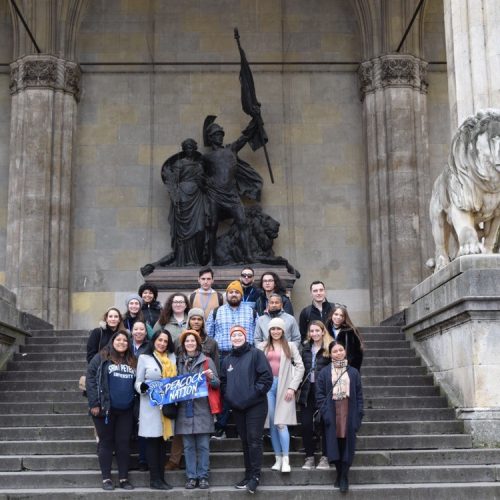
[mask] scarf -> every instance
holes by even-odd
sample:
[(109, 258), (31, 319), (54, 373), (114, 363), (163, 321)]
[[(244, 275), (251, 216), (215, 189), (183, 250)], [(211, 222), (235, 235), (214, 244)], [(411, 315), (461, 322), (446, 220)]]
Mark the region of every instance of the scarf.
[(350, 393), (350, 381), (349, 377), (347, 373), (347, 359), (340, 361), (333, 361), (331, 366), (332, 378), (332, 399), (336, 401), (337, 400), (341, 400), (349, 397)]
[[(176, 376), (177, 373), (175, 364), (171, 362), (169, 358), (167, 353), (160, 353), (155, 349), (153, 355), (160, 363), (162, 368), (162, 378), (168, 378)], [(160, 414), (162, 419), (163, 433), (163, 439), (166, 440), (173, 435), (173, 428), (172, 421), (166, 417), (165, 417), (161, 411)]]

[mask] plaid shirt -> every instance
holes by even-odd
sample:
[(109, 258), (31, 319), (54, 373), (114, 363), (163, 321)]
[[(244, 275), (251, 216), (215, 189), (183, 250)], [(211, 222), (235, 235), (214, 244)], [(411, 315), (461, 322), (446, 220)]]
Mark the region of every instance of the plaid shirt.
[(246, 341), (252, 345), (254, 341), (254, 334), (256, 314), (254, 310), (249, 306), (242, 302), (237, 308), (233, 308), (229, 304), (225, 304), (217, 309), (215, 321), (213, 312), (211, 312), (206, 322), (206, 329), (207, 335), (215, 339), (218, 345), (220, 351), (230, 351), (232, 347), (229, 335), (230, 330), (232, 326), (237, 325), (243, 326), (247, 332)]

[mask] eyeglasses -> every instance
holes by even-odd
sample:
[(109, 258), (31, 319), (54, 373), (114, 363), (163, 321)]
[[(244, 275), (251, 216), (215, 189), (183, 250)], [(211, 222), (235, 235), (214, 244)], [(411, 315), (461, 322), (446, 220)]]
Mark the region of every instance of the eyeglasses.
[(175, 301), (175, 300), (171, 303), (173, 304), (180, 305), (184, 305), (185, 303), (185, 301)]
[(241, 277), (246, 278), (251, 278), (255, 275), (246, 273), (241, 273)]

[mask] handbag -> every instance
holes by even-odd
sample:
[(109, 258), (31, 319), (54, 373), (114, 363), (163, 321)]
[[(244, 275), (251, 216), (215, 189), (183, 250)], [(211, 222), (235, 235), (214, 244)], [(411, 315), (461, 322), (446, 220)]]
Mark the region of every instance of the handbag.
[(163, 405), (162, 406), (161, 410), (164, 417), (171, 419), (169, 420), (175, 420), (177, 416), (178, 412), (178, 404), (176, 403), (172, 403)]
[(82, 390), (82, 395), (83, 397), (87, 397), (86, 386), (86, 375), (82, 375), (79, 379), (78, 383), (78, 387), (81, 392)]
[[(222, 403), (220, 389), (219, 387), (215, 388), (212, 385), (207, 379), (208, 397), (209, 405), (211, 414), (220, 414), (222, 411)], [(209, 369), (208, 359), (205, 359), (204, 364), (204, 370)]]

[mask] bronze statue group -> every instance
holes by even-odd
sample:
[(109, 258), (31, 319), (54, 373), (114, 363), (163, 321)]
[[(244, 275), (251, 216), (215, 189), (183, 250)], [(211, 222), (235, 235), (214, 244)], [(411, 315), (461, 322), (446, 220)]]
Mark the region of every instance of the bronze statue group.
[[(131, 440), (137, 439), (140, 471), (149, 471), (151, 489), (167, 490), (172, 488), (167, 481), (169, 471), (180, 468), (183, 454), (185, 459), (186, 489), (209, 489), (210, 443), (212, 439), (225, 439), (229, 420), (233, 421), (242, 445), (245, 473), (235, 487), (254, 494), (260, 484), (264, 435), (269, 435), (275, 456), (271, 469), (278, 473), (293, 474), (290, 462), (290, 426), (298, 426), (305, 454), (303, 469), (330, 469), (332, 463), (337, 471), (334, 487), (348, 492), (348, 473), (354, 457), (356, 436), (363, 418), (363, 398), (360, 373), (363, 356), (363, 339), (351, 321), (345, 305), (328, 302), (324, 283), (315, 280), (310, 286), (312, 303), (301, 311), (298, 323), (294, 318), (293, 307), (277, 274), (272, 271), (263, 272), (258, 287), (252, 267), (244, 267), (239, 278), (227, 285), (224, 297), (212, 288), (214, 277), (212, 269), (203, 267), (199, 272), (199, 287), (188, 296), (173, 292), (162, 307), (157, 299), (158, 291), (154, 285), (146, 283), (127, 299), (124, 314), (115, 306), (107, 310), (99, 327), (90, 332), (87, 347), (88, 366), (86, 383), (89, 411), (95, 427), (103, 490), (112, 490), (116, 487), (111, 478), (112, 457), (114, 453), (118, 469), (119, 487), (125, 490), (135, 489), (128, 479)], [(205, 374), (209, 396), (180, 401), (172, 414), (171, 405), (151, 406), (149, 394), (152, 382), (182, 374)], [(171, 441), (170, 454), (167, 462), (167, 441)], [(320, 459), (316, 462), (316, 447), (320, 447)]]

